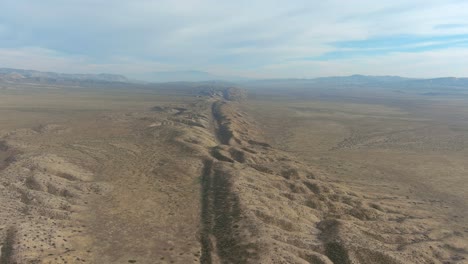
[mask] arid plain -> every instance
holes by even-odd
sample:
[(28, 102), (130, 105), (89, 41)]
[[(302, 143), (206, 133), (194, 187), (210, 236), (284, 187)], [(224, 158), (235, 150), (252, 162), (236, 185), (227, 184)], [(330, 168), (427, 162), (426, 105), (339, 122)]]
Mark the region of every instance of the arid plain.
[(0, 87), (0, 230), (2, 245), (0, 263), (466, 263), (468, 255), (467, 199), (468, 108), (464, 97), (431, 97), (414, 94), (404, 95), (384, 90), (357, 96), (355, 91), (300, 91), (292, 89), (272, 90), (249, 87), (245, 90), (218, 83), (184, 83), (149, 86), (129, 85), (99, 87), (60, 85), (2, 83)]

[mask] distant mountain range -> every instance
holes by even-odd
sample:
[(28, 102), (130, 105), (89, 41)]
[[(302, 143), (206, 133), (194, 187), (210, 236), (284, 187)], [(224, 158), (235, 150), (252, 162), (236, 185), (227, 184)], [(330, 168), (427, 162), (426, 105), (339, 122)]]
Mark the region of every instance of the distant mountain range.
[(426, 79), (418, 78), (408, 78), (396, 76), (377, 76), (355, 75), (350, 76), (328, 77), (324, 77), (309, 79), (273, 79), (257, 80), (246, 82), (247, 85), (255, 87), (266, 88), (280, 88), (286, 84), (290, 87), (310, 88), (319, 87), (323, 88), (330, 87), (336, 88), (357, 87), (381, 88), (410, 89), (426, 89), (431, 88), (438, 89), (442, 88), (449, 89), (464, 89), (468, 88), (468, 78), (442, 77), (444, 78), (430, 78)]
[(403, 85), (403, 87), (423, 85), (427, 87), (428, 86), (437, 86), (462, 87), (468, 87), (468, 78), (458, 78), (452, 77), (432, 78), (427, 79), (417, 78), (408, 78), (397, 76), (377, 76), (355, 75), (350, 76), (338, 77), (323, 77), (310, 80), (320, 83), (342, 84), (367, 85), (389, 85), (394, 84)]
[(201, 81), (214, 80), (219, 79), (218, 76), (213, 75), (207, 72), (199, 71), (162, 71), (160, 72), (153, 72), (145, 74), (142, 79), (144, 80), (156, 82), (166, 82), (187, 81)]
[(417, 78), (408, 78), (396, 76), (377, 76), (357, 75), (333, 77), (325, 77), (306, 79), (270, 79), (254, 80), (246, 78), (231, 76), (220, 76), (202, 71), (164, 71), (147, 73), (141, 75), (143, 81), (137, 81), (126, 77), (122, 75), (101, 73), (102, 74), (70, 74), (29, 70), (5, 68), (0, 68), (0, 81), (24, 83), (60, 83), (85, 84), (102, 83), (141, 83), (156, 82), (160, 83), (169, 82), (192, 82), (223, 81), (248, 87), (269, 88), (283, 88), (287, 86), (290, 88), (299, 87), (304, 89), (317, 87), (326, 88), (367, 87), (372, 88), (376, 87), (398, 89), (443, 89), (447, 90), (454, 89), (464, 89), (468, 88), (468, 78), (460, 78), (450, 77), (425, 79)]
[(68, 82), (93, 81), (98, 82), (129, 82), (131, 81), (122, 75), (110, 74), (101, 73), (103, 74), (70, 74), (51, 72), (44, 72), (32, 70), (15, 69), (7, 68), (0, 68), (0, 80), (6, 81), (23, 82), (40, 82), (42, 83), (55, 82), (53, 83)]
[(249, 79), (247, 78), (235, 76), (225, 76), (212, 74), (208, 72), (191, 70), (192, 71), (162, 71), (145, 73), (136, 75), (135, 78), (150, 82), (176, 82), (183, 81), (190, 82), (211, 81), (215, 80), (234, 81), (244, 81)]
[(103, 73), (99, 74), (70, 74), (51, 72), (46, 72), (31, 70), (4, 68), (0, 68), (0, 81), (29, 82), (38, 82), (45, 83), (50, 82), (54, 83), (71, 82), (114, 82), (131, 83), (154, 82), (160, 83), (169, 82), (198, 82), (218, 80), (231, 81), (245, 81), (249, 79), (233, 76), (221, 76), (202, 71), (164, 71), (135, 74), (133, 80), (122, 75), (110, 74)]
[(299, 78), (277, 79), (267, 79), (255, 80), (251, 83), (279, 83), (284, 82), (300, 84), (300, 83), (309, 84), (332, 84), (336, 85), (343, 84), (353, 84), (357, 85), (364, 84), (374, 84), (381, 83), (379, 84), (388, 83), (399, 83), (418, 79), (407, 78), (403, 77), (395, 76), (377, 76), (355, 75), (349, 76), (335, 76), (329, 77), (307, 78)]

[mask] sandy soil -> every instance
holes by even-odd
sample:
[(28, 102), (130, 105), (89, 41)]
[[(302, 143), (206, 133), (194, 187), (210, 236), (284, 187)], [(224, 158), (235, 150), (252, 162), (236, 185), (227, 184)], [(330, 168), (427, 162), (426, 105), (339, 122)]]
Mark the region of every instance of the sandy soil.
[(2, 241), (0, 263), (324, 263), (463, 263), (468, 256), (466, 225), (447, 225), (447, 217), (430, 211), (432, 202), (375, 189), (367, 190), (336, 180), (329, 170), (276, 147), (264, 137), (268, 133), (243, 105), (244, 92), (237, 89), (203, 89), (190, 100), (144, 102), (138, 106), (95, 111), (91, 114), (75, 115), (72, 120), (51, 122), (2, 130), (0, 141), (0, 197), (1, 201), (0, 222)]

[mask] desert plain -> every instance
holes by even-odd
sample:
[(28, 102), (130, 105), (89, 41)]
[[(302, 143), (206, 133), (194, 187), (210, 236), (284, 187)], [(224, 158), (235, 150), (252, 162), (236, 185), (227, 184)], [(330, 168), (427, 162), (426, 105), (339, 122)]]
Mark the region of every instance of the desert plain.
[(1, 82), (0, 87), (0, 263), (356, 263), (468, 263), (468, 97), (464, 94), (437, 95), (411, 90), (330, 87), (306, 89), (290, 83), (237, 85), (215, 82), (154, 84), (65, 84)]

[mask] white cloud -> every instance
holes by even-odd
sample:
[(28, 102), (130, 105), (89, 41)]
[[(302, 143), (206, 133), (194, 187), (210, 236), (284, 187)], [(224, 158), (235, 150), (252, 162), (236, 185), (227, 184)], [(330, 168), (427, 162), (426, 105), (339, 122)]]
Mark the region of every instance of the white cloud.
[[(348, 72), (349, 59), (324, 62), (290, 62), (301, 58), (318, 56), (336, 49), (332, 42), (359, 40), (400, 35), (438, 36), (452, 34), (468, 34), (468, 27), (439, 27), (448, 24), (464, 24), (468, 15), (468, 1), (408, 0), (381, 1), (366, 0), (344, 1), (340, 0), (320, 1), (298, 0), (294, 1), (262, 0), (254, 1), (176, 0), (163, 0), (159, 1), (141, 0), (130, 1), (126, 0), (72, 0), (68, 1), (50, 0), (37, 1), (17, 0), (2, 0), (0, 4), (2, 15), (0, 32), (0, 66), (16, 65), (26, 68), (48, 69), (61, 68), (53, 65), (66, 65), (65, 70), (121, 72), (125, 74), (132, 74), (141, 70), (148, 71), (178, 69), (194, 69), (218, 71), (224, 74), (236, 74), (244, 69), (250, 75), (260, 74), (265, 75), (277, 66), (291, 77), (316, 70), (331, 75), (341, 74), (338, 69)], [(376, 72), (375, 68), (366, 68), (363, 64), (353, 72), (367, 73)], [(453, 60), (447, 53), (439, 52), (438, 63)], [(388, 54), (379, 58), (390, 62), (396, 60)], [(441, 69), (432, 68), (431, 74), (440, 75)], [(409, 65), (416, 65), (417, 61), (405, 61)], [(414, 58), (418, 58), (428, 53), (417, 53)], [(373, 60), (365, 57), (359, 61)], [(27, 56), (31, 56), (31, 62), (27, 62)], [(319, 67), (330, 68), (326, 72)], [(401, 59), (412, 57), (396, 56)]]
[(257, 77), (264, 77), (271, 76), (286, 77), (290, 76), (294, 73), (296, 76), (306, 78), (324, 76), (360, 74), (379, 75), (396, 75), (408, 77), (441, 77), (445, 76), (462, 77), (466, 77), (466, 69), (468, 69), (468, 62), (466, 59), (468, 56), (468, 48), (450, 49), (412, 53), (397, 52), (379, 56), (347, 59), (336, 61), (332, 60), (328, 61), (295, 61), (286, 63), (269, 65), (257, 72)]
[(0, 48), (1, 66), (10, 68), (37, 69), (44, 71), (60, 72), (67, 73), (125, 73), (131, 76), (135, 76), (142, 72), (146, 72), (149, 69), (157, 71), (162, 70), (171, 69), (172, 66), (151, 61), (137, 60), (133, 58), (121, 57), (114, 57), (105, 62), (94, 62), (91, 58), (84, 56), (71, 56), (51, 50), (35, 47), (17, 48), (10, 49)]

